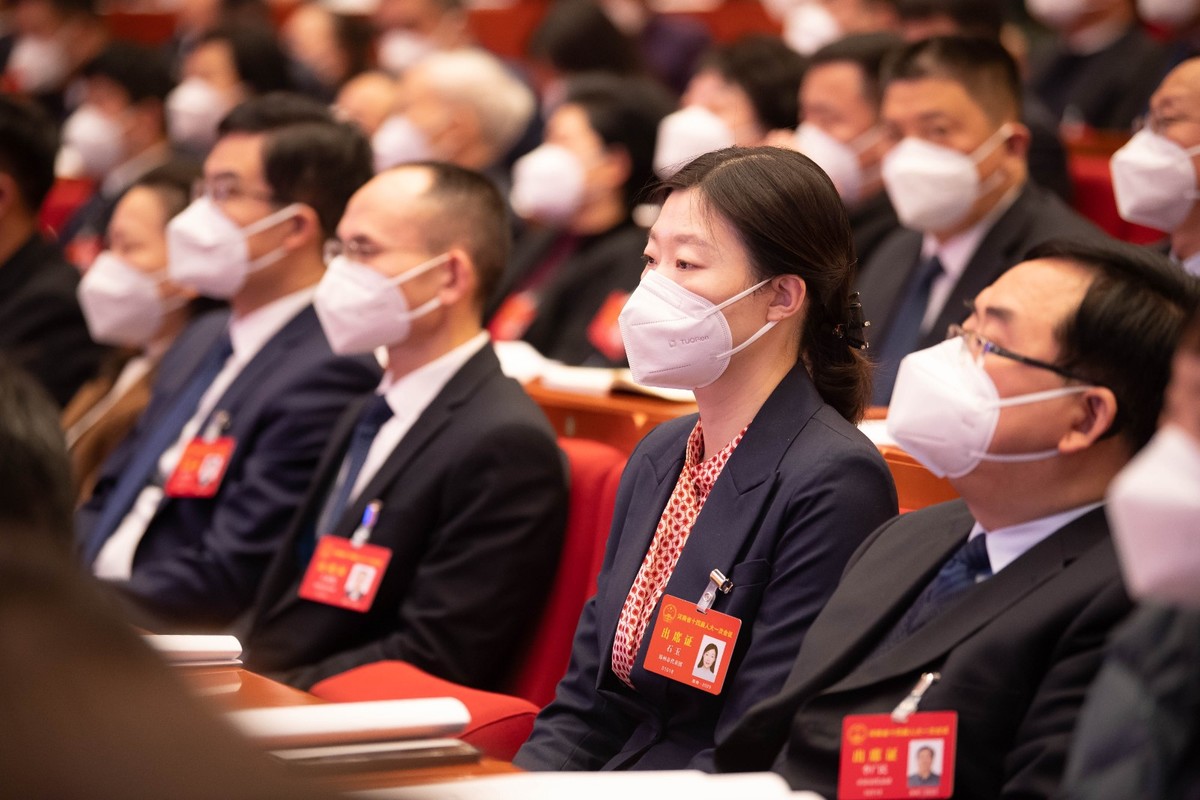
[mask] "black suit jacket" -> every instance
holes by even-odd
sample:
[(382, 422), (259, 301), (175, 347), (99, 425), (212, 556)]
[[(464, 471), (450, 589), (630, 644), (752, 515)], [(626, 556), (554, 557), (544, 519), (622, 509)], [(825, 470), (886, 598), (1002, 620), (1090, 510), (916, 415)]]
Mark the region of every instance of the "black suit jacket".
[[(237, 442), (218, 493), (212, 498), (163, 498), (135, 553), (131, 579), (120, 586), (151, 618), (138, 620), (149, 627), (225, 626), (250, 604), (290, 517), (303, 496), (331, 428), (350, 401), (378, 383), (380, 371), (373, 358), (346, 358), (333, 355), (310, 305), (277, 332), (241, 371), (213, 408), (230, 414), (226, 433)], [(119, 476), (147, 433), (169, 409), (217, 338), (228, 329), (228, 313), (216, 312), (198, 319), (182, 334), (161, 361), (152, 398), (138, 425), (105, 462), (91, 498), (77, 512), (77, 531), (85, 542)]]
[(45, 387), (60, 406), (65, 406), (81, 385), (96, 374), (106, 349), (91, 341), (76, 295), (79, 273), (66, 262), (57, 246), (51, 245), (35, 234), (0, 267), (0, 353), (31, 373)]
[(900, 516), (878, 530), (852, 558), (835, 593), (813, 625), (782, 692), (751, 710), (717, 750), (717, 766), (724, 771), (776, 769), (796, 788), (810, 789), (833, 798), (836, 792), (842, 724), (847, 714), (889, 713), (907, 695), (923, 672), (938, 671), (942, 678), (925, 693), (920, 711), (949, 710), (958, 713), (956, 798), (1048, 797), (1058, 785), (1075, 720), (1087, 689), (1101, 663), (1104, 643), (1111, 630), (1132, 608), (1123, 588), (1103, 509), (1095, 509), (1053, 533), (987, 581), (968, 590), (956, 604), (908, 638), (875, 657), (872, 650), (964, 540), (975, 522), (962, 500)]
[[(1069, 208), (1050, 192), (1032, 183), (1027, 183), (1013, 203), (984, 236), (934, 322), (918, 344), (919, 350), (943, 341), (949, 325), (962, 322), (969, 314), (965, 304), (1008, 269), (1021, 261), (1028, 250), (1051, 239), (1063, 237), (1093, 237), (1105, 235)], [(860, 273), (857, 283), (867, 317), (873, 322), (869, 332), (873, 348), (879, 348), (886, 338), (909, 281), (919, 267), (923, 233), (900, 227), (882, 243)]]
[(490, 345), (472, 357), (433, 400), (329, 533), (348, 538), (357, 527), (367, 503), (377, 499), (383, 504), (370, 543), (387, 547), (393, 554), (370, 611), (359, 613), (301, 599), (297, 593), (306, 564), (299, 563), (296, 546), (301, 537), (313, 535), (316, 520), (334, 484), (362, 403), (348, 408), (329, 441), (307, 495), (292, 518), (248, 620), (243, 621), (247, 663), (253, 669), (271, 672), (302, 688), (361, 664), (390, 659), (404, 660), (441, 677), (479, 688), (502, 689), (542, 606), (557, 563), (565, 521), (567, 493), (563, 461), (546, 418), (518, 384), (503, 375)]
[(574, 640), (570, 666), (551, 705), (544, 709), (514, 763), (526, 769), (711, 768), (712, 743), (731, 729), (753, 704), (778, 692), (812, 621), (827, 599), (845, 562), (874, 525), (894, 514), (896, 500), (891, 477), (875, 446), (823, 401), (802, 366), (796, 366), (768, 398), (724, 468), (695, 523), (664, 592), (694, 603), (700, 599), (713, 568), (720, 569), (734, 584), (729, 595), (718, 595), (713, 608), (743, 621), (721, 695), (714, 696), (650, 672), (643, 667), (652, 631), (645, 634), (630, 677), (639, 690), (631, 691), (611, 671), (612, 646), (621, 611), (682, 468), (687, 438), (696, 422), (695, 414), (659, 426), (636, 448), (622, 477), (609, 541), (596, 595), (586, 605)]

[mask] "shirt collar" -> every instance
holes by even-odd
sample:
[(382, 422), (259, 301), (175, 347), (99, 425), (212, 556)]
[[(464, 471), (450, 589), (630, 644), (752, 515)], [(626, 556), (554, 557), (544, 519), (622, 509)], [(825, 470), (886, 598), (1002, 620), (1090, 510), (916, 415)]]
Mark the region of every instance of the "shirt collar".
[(485, 330), (435, 359), (395, 379), (386, 372), (377, 394), (382, 394), (397, 418), (412, 416), (425, 408), (468, 360), (490, 343), (490, 338)]
[[(997, 573), (1052, 534), (1083, 515), (1102, 505), (1102, 500), (1080, 506), (1048, 516), (987, 532), (986, 545), (993, 574)], [(977, 521), (968, 538), (972, 539), (986, 532)]]
[(243, 363), (247, 362), (262, 349), (264, 345), (303, 309), (310, 304), (316, 289), (315, 284), (272, 301), (241, 317), (232, 318), (229, 325), (229, 331), (234, 358)]
[(953, 286), (962, 275), (983, 239), (1002, 215), (1012, 206), (1024, 185), (1017, 185), (1005, 194), (987, 214), (971, 227), (951, 237), (940, 243), (932, 234), (926, 233), (923, 238), (921, 252), (923, 261), (937, 254), (945, 277)]

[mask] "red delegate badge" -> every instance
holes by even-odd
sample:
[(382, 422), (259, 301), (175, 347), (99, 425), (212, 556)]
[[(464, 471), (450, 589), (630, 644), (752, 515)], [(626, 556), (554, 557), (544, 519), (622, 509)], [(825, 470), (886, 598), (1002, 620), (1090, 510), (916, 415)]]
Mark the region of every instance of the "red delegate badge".
[(617, 290), (610, 293), (588, 326), (587, 335), (590, 342), (598, 351), (611, 361), (622, 361), (625, 357), (624, 343), (619, 328), (619, 316), (630, 296), (628, 292)]
[(367, 505), (361, 525), (350, 539), (329, 535), (320, 538), (300, 586), (299, 596), (304, 599), (362, 613), (370, 610), (393, 553), (388, 548), (367, 543), (382, 506), (378, 500)]
[(663, 595), (659, 605), (659, 611), (643, 666), (647, 671), (716, 695), (722, 690), (737, 637), (742, 623), (738, 618), (712, 610), (700, 614), (695, 603), (689, 603), (675, 596)]
[(177, 465), (164, 487), (166, 495), (173, 498), (212, 498), (219, 489), (236, 444), (232, 437), (220, 437), (211, 440), (196, 438), (188, 444)]
[(899, 798), (948, 798), (953, 795), (957, 717), (957, 712), (914, 712), (903, 722), (896, 722), (890, 714), (851, 715), (844, 718), (837, 800), (893, 800)]

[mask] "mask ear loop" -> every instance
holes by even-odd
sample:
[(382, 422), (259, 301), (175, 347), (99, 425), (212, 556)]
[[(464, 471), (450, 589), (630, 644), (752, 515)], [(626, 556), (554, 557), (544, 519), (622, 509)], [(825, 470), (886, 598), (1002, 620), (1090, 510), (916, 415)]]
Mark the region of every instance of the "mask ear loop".
[[(1096, 387), (1089, 385), (1064, 387), (1007, 398), (1003, 398), (993, 402), (996, 409), (1035, 403), (1079, 393)], [(1001, 454), (973, 451), (971, 456), (986, 461), (1004, 463), (1019, 463), (1043, 460), (1054, 457), (1058, 454), (1057, 447), (1030, 453)]]
[[(742, 343), (724, 353), (715, 355), (712, 357), (716, 360), (728, 358), (743, 350), (755, 342), (778, 324), (778, 319), (766, 323)], [(719, 304), (714, 306), (710, 313), (718, 313), (726, 307), (744, 298), (770, 282), (770, 277), (754, 285)]]

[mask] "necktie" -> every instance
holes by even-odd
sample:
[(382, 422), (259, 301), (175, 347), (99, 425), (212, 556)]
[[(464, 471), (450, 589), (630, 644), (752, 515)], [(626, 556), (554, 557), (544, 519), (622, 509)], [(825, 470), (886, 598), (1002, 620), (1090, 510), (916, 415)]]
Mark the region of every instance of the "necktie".
[(921, 336), (921, 325), (928, 307), (930, 291), (935, 280), (944, 271), (940, 259), (935, 255), (922, 262), (911, 277), (902, 301), (881, 345), (877, 369), (875, 373), (872, 403), (876, 405), (885, 405), (889, 402), (900, 361), (916, 348)]
[[(313, 532), (315, 536), (324, 535), (332, 531), (348, 505), (354, 485), (365, 462), (371, 445), (380, 429), (393, 414), (384, 396), (376, 395), (372, 400), (365, 404), (354, 427), (343, 463), (342, 479), (330, 494), (318, 518), (318, 526)], [(307, 551), (298, 553), (303, 564), (311, 557), (311, 543), (301, 541)]]
[(202, 397), (224, 366), (232, 352), (231, 341), (226, 331), (214, 344), (201, 361), (193, 375), (155, 426), (147, 431), (141, 443), (109, 494), (102, 511), (91, 531), (87, 533), (83, 553), (86, 564), (91, 564), (105, 543), (129, 512), (136, 498), (154, 475), (159, 460), (166, 449), (177, 440), (184, 426), (193, 416)]
[(986, 548), (985, 535), (979, 535), (963, 544), (926, 587), (876, 649), (876, 653), (882, 652), (910, 636), (936, 616), (965, 591), (978, 582), (991, 576), (992, 572)]

